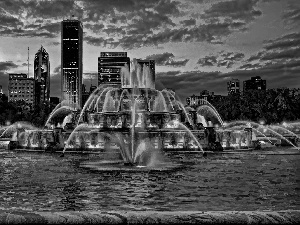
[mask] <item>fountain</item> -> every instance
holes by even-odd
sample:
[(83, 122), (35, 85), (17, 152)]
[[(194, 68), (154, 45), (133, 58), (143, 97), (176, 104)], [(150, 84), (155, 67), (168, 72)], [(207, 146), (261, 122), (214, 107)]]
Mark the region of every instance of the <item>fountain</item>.
[[(63, 157), (66, 153), (73, 152), (87, 154), (114, 155), (118, 162), (122, 161), (123, 165), (154, 167), (154, 158), (161, 158), (160, 162), (167, 161), (163, 155), (167, 152), (197, 152), (203, 154), (220, 152), (224, 150), (249, 149), (253, 148), (252, 127), (246, 127), (241, 130), (225, 128), (238, 123), (250, 123), (246, 121), (232, 122), (226, 125), (215, 108), (208, 102), (195, 109), (191, 107), (185, 107), (180, 101), (176, 100), (175, 94), (166, 89), (160, 91), (155, 88), (153, 77), (147, 65), (142, 67), (133, 59), (130, 72), (127, 66), (121, 68), (121, 86), (112, 86), (105, 84), (101, 85), (90, 95), (81, 111), (77, 110), (63, 102), (56, 107), (49, 116), (45, 125), (53, 124), (42, 129), (27, 129), (13, 128), (18, 131), (16, 149), (29, 149), (49, 151), (62, 153)], [(66, 114), (63, 120), (52, 124), (56, 117), (62, 113)], [(214, 125), (206, 116), (214, 117), (216, 122)], [(11, 125), (7, 130), (11, 129), (16, 125)], [(280, 135), (268, 127), (275, 134)], [(215, 127), (218, 123), (221, 127)], [(7, 133), (6, 129), (2, 134)], [(251, 125), (256, 125), (253, 121)]]

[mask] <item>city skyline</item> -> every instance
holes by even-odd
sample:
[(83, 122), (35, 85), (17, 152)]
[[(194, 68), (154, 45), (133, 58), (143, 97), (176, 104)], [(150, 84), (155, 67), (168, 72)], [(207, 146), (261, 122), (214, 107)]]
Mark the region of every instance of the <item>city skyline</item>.
[(267, 89), (284, 87), (293, 88), (300, 88), (299, 74), (300, 70), (300, 3), (296, 0), (246, 0), (208, 1), (204, 0), (168, 1), (138, 1), (49, 1), (0, 1), (1, 36), (0, 53), (0, 83), (7, 94), (8, 73), (27, 73), (27, 48), (30, 47), (30, 77), (33, 77), (33, 55), (42, 44), (47, 49), (51, 63), (51, 96), (60, 96), (61, 58), (60, 51), (61, 21), (65, 19), (72, 19), (72, 15), (83, 23), (84, 40), (83, 47), (83, 76), (85, 84), (90, 85), (90, 76), (94, 76), (93, 85), (97, 84), (98, 59), (100, 52), (107, 52), (112, 51), (127, 52), (129, 58), (154, 59), (156, 66), (156, 86), (159, 90), (164, 87), (174, 89), (182, 101), (187, 97), (193, 94), (197, 94), (204, 89), (223, 95), (227, 95), (227, 82), (232, 79), (239, 79), (241, 83), (251, 77), (258, 76), (267, 81)]

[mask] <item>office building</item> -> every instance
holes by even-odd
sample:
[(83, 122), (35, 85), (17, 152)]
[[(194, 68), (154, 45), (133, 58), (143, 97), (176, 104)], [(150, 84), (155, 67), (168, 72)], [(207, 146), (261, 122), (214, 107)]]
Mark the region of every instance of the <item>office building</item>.
[(62, 75), (61, 84), (61, 100), (67, 100), (71, 106), (82, 108), (82, 75), (83, 69), (82, 65), (83, 51), (83, 30), (82, 23), (77, 20), (63, 20), (61, 24), (61, 71)]
[(34, 78), (29, 78), (28, 79), (27, 74), (21, 74), (9, 74), (8, 94), (8, 101), (25, 101), (26, 103), (33, 104), (34, 102), (34, 85), (35, 81)]
[(35, 83), (34, 92), (34, 105), (38, 105), (42, 103), (49, 103), (50, 101), (50, 66), (49, 55), (43, 47), (42, 45), (41, 47), (35, 55), (34, 62), (34, 79)]
[(215, 95), (214, 92), (209, 92), (208, 90), (204, 90), (202, 91), (201, 91), (199, 96), (193, 95), (186, 98), (186, 105), (188, 106), (192, 106), (196, 107), (198, 106), (207, 104), (209, 102), (223, 98), (225, 97), (220, 95)]
[(121, 68), (127, 65), (130, 72), (130, 59), (131, 58), (127, 57), (127, 52), (101, 52), (99, 57), (98, 58), (98, 86), (104, 84), (117, 85), (121, 85)]
[(233, 79), (227, 82), (227, 87), (228, 95), (237, 94), (241, 93), (240, 92), (240, 81), (237, 79)]
[(260, 76), (255, 76), (257, 77), (251, 77), (251, 79), (249, 80), (244, 81), (243, 84), (243, 91), (246, 92), (244, 91), (255, 90), (266, 90), (266, 80), (262, 80)]

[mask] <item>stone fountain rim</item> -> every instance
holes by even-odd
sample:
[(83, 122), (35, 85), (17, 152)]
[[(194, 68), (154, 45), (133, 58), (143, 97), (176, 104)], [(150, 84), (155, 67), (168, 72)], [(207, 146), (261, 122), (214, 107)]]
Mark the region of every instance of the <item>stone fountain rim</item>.
[(85, 224), (153, 224), (197, 224), (195, 223), (204, 224), (274, 224), (299, 224), (300, 220), (300, 210), (284, 210), (272, 211), (268, 210), (256, 211), (156, 211), (152, 210), (146, 211), (127, 211), (123, 210), (117, 211), (98, 211), (94, 210), (88, 211), (26, 211), (18, 210), (11, 211), (9, 209), (0, 211), (0, 224), (9, 224), (24, 223), (22, 224), (42, 223), (59, 224), (57, 223), (68, 224), (72, 223)]

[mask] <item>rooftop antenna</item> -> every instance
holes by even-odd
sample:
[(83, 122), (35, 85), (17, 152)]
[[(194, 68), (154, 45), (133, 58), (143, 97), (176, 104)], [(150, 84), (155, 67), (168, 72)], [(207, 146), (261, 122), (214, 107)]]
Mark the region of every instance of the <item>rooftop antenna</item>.
[(27, 58), (28, 64), (27, 62), (28, 66), (28, 79), (29, 77), (29, 46), (28, 49), (28, 60)]

